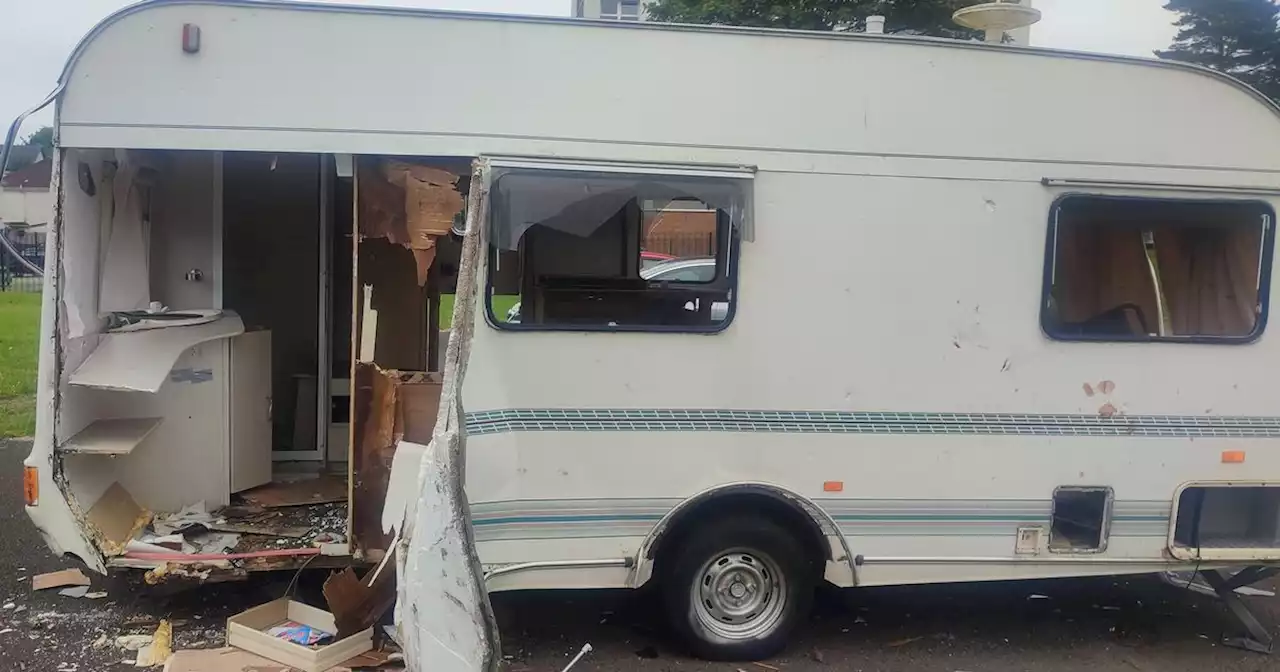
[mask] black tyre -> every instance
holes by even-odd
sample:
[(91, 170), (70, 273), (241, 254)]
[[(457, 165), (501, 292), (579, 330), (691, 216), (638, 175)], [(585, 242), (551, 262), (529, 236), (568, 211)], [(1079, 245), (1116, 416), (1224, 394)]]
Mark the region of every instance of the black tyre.
[(817, 572), (800, 541), (783, 527), (766, 517), (733, 517), (695, 530), (670, 552), (662, 585), (665, 605), (674, 630), (694, 654), (706, 660), (753, 661), (772, 657), (782, 650), (795, 627), (807, 619), (812, 602)]

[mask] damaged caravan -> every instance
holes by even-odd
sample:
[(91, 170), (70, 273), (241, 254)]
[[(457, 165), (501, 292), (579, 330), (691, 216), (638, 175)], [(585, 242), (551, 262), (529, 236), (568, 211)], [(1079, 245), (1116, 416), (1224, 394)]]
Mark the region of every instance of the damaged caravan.
[[(133, 5), (102, 21), (73, 52), (55, 92), (58, 214), (49, 239), (41, 332), (37, 431), (26, 474), (27, 511), (51, 547), (99, 571), (141, 569), (155, 582), (174, 576), (223, 579), (258, 570), (380, 561), (411, 498), (440, 403), (442, 355), (449, 341), (473, 161), (490, 166), (484, 255), (466, 293), (478, 294), (465, 387), (466, 491), (488, 589), (662, 587), (675, 630), (702, 656), (740, 658), (776, 652), (805, 614), (814, 587), (910, 584), (1256, 567), (1220, 585), (1234, 610), (1232, 585), (1267, 575), (1280, 563), (1279, 340), (1267, 324), (1273, 276), (1280, 116), (1272, 103), (1230, 78), (1180, 64), (908, 37), (649, 25), (270, 2), (174, 0)], [(1251, 647), (1269, 648), (1270, 635), (1242, 616)]]

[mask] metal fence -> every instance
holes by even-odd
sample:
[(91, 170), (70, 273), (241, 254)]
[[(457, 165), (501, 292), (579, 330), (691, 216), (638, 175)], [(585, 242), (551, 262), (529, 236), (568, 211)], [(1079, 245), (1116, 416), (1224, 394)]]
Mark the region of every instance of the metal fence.
[(43, 275), (36, 270), (45, 267), (45, 245), (42, 237), (39, 242), (13, 242), (9, 240), (0, 241), (0, 292), (24, 292), (39, 293), (43, 287)]

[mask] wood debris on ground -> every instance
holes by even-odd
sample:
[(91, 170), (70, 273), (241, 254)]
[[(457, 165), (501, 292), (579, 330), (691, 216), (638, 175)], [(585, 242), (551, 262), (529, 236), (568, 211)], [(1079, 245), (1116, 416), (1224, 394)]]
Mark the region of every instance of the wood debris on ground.
[(132, 504), (127, 490), (115, 483), (110, 506), (100, 506), (95, 526), (99, 540), (110, 541), (107, 567), (145, 570), (146, 583), (153, 585), (176, 579), (199, 582), (245, 578), (253, 570), (296, 569), (307, 564), (316, 556), (344, 552), (348, 514), (345, 498), (346, 482), (342, 477), (328, 475), (295, 481), (272, 483), (237, 495), (234, 503), (211, 510), (201, 501), (172, 512), (149, 513)]
[(32, 578), (32, 590), (41, 590), (71, 586), (89, 586), (91, 582), (87, 576), (79, 569), (68, 569), (59, 571), (37, 575)]

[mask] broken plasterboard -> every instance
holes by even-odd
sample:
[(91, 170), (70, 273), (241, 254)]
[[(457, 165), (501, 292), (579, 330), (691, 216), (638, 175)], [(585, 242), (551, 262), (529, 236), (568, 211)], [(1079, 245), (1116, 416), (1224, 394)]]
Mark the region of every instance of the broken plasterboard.
[(162, 418), (114, 418), (96, 420), (76, 434), (64, 444), (57, 449), (61, 452), (106, 455), (125, 455), (130, 453), (148, 437), (162, 422)]
[(162, 537), (172, 535), (194, 526), (206, 526), (214, 521), (214, 517), (208, 512), (205, 503), (201, 501), (183, 507), (180, 511), (173, 513), (164, 513), (155, 516), (152, 525), (154, 532)]
[(72, 385), (111, 390), (157, 392), (182, 354), (190, 348), (205, 342), (229, 338), (244, 333), (244, 326), (240, 316), (228, 312), (216, 321), (198, 325), (105, 334), (97, 347), (79, 368), (71, 374), (70, 381)]
[(402, 524), (410, 501), (415, 500), (419, 495), (417, 480), (422, 461), (428, 449), (427, 445), (401, 440), (397, 445), (393, 459), (382, 514), (382, 528), (385, 533), (392, 534), (398, 531)]
[(136, 503), (127, 490), (118, 483), (113, 483), (90, 509), (86, 517), (101, 550), (104, 554), (111, 556), (123, 554), (127, 543), (150, 522), (151, 514)]
[(83, 598), (88, 594), (89, 586), (85, 585), (81, 585), (62, 589), (58, 593), (63, 596), (75, 598)]

